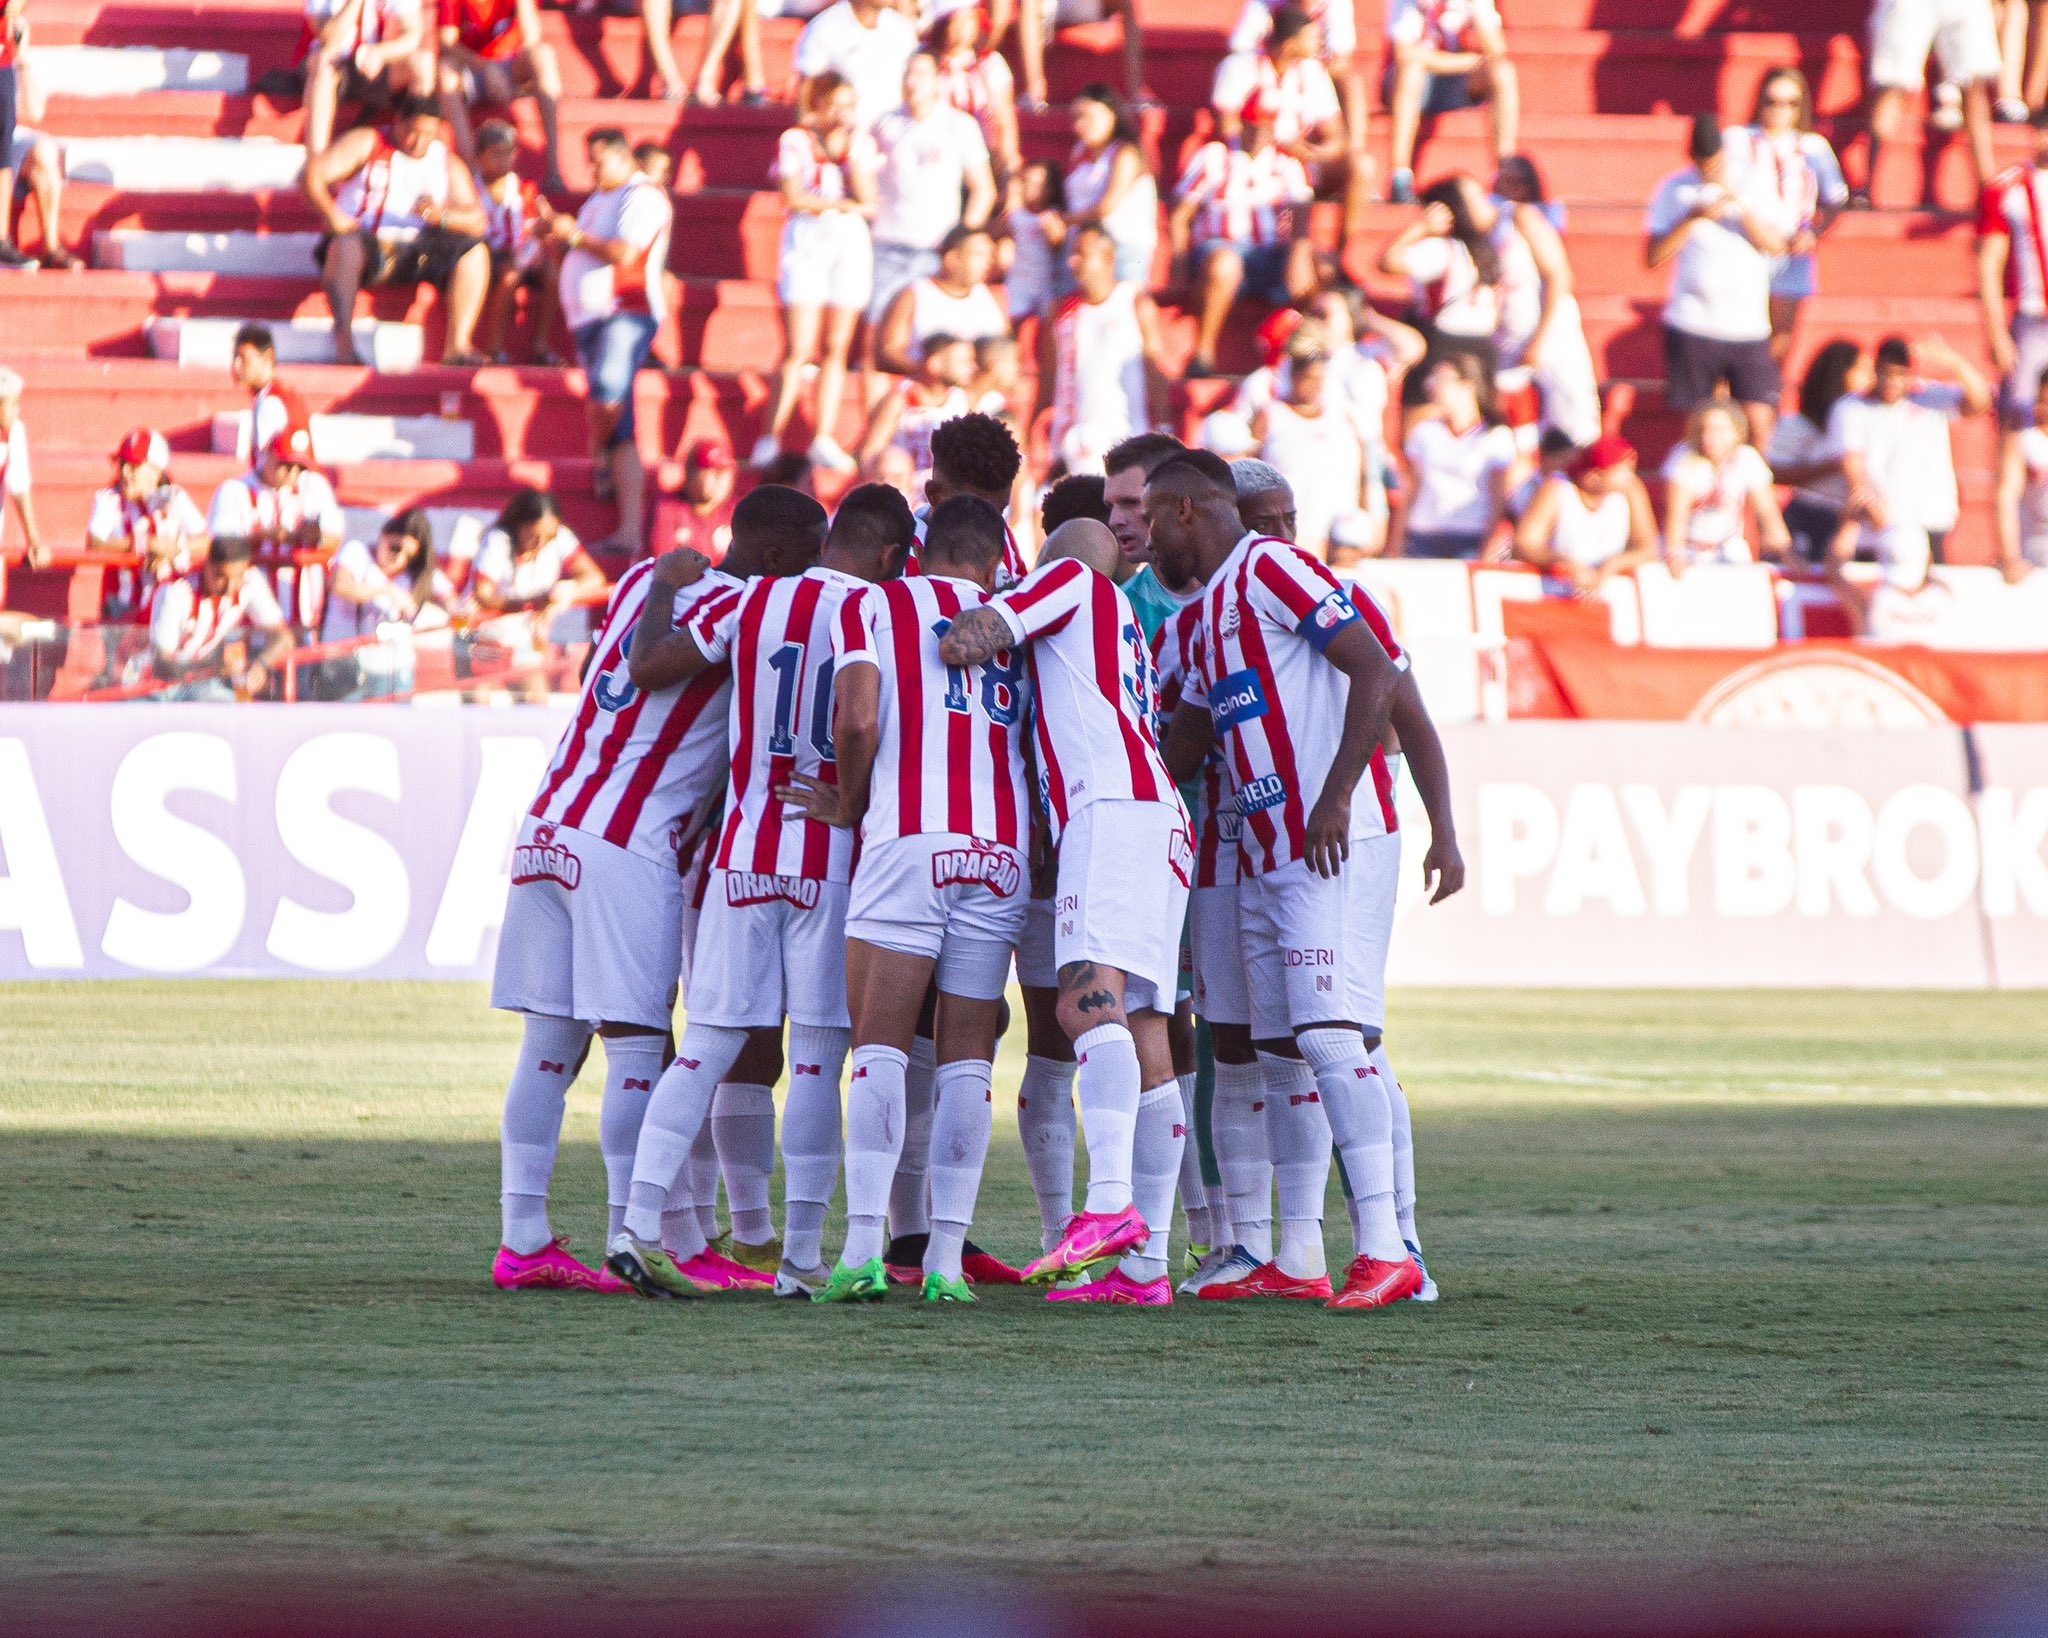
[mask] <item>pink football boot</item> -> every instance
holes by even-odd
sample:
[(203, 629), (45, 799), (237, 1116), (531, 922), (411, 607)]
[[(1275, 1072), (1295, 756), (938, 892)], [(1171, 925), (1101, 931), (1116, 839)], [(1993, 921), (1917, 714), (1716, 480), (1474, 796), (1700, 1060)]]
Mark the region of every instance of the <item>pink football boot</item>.
[(1134, 1206), (1128, 1206), (1116, 1214), (1081, 1212), (1069, 1219), (1058, 1245), (1026, 1266), (1022, 1276), (1026, 1283), (1044, 1283), (1120, 1256), (1143, 1244), (1150, 1236), (1150, 1229)]
[(1088, 1283), (1056, 1288), (1047, 1294), (1046, 1302), (1129, 1306), (1170, 1306), (1173, 1300), (1170, 1281), (1164, 1277), (1146, 1282), (1134, 1281), (1118, 1267)]
[(606, 1289), (600, 1273), (577, 1260), (568, 1251), (569, 1240), (558, 1236), (538, 1253), (524, 1256), (501, 1244), (492, 1267), (493, 1282), (501, 1290), (553, 1289), (599, 1292)]
[(707, 1291), (764, 1292), (772, 1289), (775, 1282), (773, 1274), (749, 1268), (728, 1257), (708, 1248), (687, 1260), (677, 1260), (677, 1267), (685, 1278)]

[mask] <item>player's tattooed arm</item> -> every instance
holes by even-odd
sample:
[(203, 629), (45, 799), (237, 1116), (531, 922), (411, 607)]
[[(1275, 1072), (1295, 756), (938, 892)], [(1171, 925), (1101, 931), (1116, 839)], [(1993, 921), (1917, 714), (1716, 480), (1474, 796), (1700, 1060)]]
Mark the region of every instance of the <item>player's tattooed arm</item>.
[(1177, 709), (1170, 724), (1162, 756), (1171, 779), (1177, 784), (1184, 783), (1199, 771), (1215, 742), (1213, 721), (1210, 712), (1204, 707), (1184, 702)]
[(691, 633), (675, 625), (674, 606), (677, 593), (700, 580), (709, 567), (709, 559), (691, 549), (676, 549), (661, 556), (651, 574), (647, 599), (636, 624), (628, 657), (628, 671), (635, 688), (654, 693), (679, 685), (712, 663)]
[(986, 606), (962, 611), (953, 621), (940, 643), (940, 658), (948, 666), (971, 666), (988, 662), (1000, 651), (1014, 646), (1015, 640), (1008, 625), (999, 614)]
[(1324, 649), (1324, 657), (1346, 675), (1350, 685), (1338, 749), (1307, 821), (1305, 857), (1310, 868), (1326, 878), (1335, 878), (1348, 858), (1352, 795), (1386, 733), (1390, 708), (1400, 674), (1386, 651), (1362, 620), (1339, 632)]
[(1388, 715), (1429, 818), (1432, 839), (1423, 861), (1424, 889), (1431, 890), (1430, 903), (1436, 903), (1462, 890), (1466, 869), (1456, 840), (1447, 763), (1442, 744), (1411, 669), (1400, 674)]

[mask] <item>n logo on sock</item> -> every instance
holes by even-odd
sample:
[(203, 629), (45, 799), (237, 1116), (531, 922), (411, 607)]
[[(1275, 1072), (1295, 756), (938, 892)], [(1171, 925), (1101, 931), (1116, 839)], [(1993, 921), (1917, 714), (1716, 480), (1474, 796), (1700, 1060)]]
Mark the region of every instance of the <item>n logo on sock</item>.
[(686, 1070), (694, 1072), (700, 1068), (701, 1061), (678, 1056), (675, 1061), (676, 1065)]
[(566, 1072), (566, 1063), (541, 1060), (538, 1067), (540, 1072), (559, 1074)]
[(652, 1081), (644, 1079), (628, 1078), (623, 1083), (623, 1091), (646, 1091), (651, 1092), (653, 1085)]

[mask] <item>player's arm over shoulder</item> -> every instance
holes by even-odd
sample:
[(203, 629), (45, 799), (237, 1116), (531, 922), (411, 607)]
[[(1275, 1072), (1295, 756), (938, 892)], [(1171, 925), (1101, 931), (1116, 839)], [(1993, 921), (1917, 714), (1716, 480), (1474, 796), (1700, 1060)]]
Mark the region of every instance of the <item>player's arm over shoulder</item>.
[(628, 656), (628, 672), (635, 687), (647, 692), (660, 692), (677, 687), (725, 657), (731, 622), (736, 616), (744, 592), (739, 588), (722, 585), (685, 604), (687, 615), (679, 619), (677, 606), (688, 594), (688, 585), (678, 586), (672, 573), (664, 574), (659, 565), (649, 573), (647, 596), (641, 607)]

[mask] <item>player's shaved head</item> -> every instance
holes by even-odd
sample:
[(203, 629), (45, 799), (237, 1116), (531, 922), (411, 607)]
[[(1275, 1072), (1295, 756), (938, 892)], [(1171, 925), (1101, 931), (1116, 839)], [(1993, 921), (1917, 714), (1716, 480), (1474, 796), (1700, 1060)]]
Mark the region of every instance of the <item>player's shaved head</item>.
[(951, 574), (991, 588), (997, 566), (1002, 562), (1007, 534), (1000, 511), (986, 500), (972, 494), (956, 494), (936, 505), (929, 514), (920, 562), (926, 573)]
[(1195, 496), (1210, 493), (1235, 501), (1236, 489), (1230, 463), (1205, 450), (1184, 450), (1162, 462), (1152, 470), (1147, 481), (1147, 488), (1159, 487), (1178, 495)]
[(1176, 585), (1205, 582), (1230, 552), (1243, 533), (1230, 464), (1209, 452), (1191, 449), (1160, 464), (1150, 475), (1144, 494), (1144, 508), (1154, 559), (1166, 583)]
[(839, 503), (826, 540), (825, 556), (834, 568), (874, 583), (898, 575), (915, 540), (915, 520), (902, 492), (887, 484), (864, 483), (849, 491)]
[(1116, 538), (1106, 524), (1087, 518), (1077, 518), (1060, 525), (1047, 539), (1039, 556), (1040, 563), (1071, 558), (1114, 580), (1121, 562)]
[(813, 497), (788, 486), (765, 484), (754, 489), (736, 504), (731, 519), (732, 536), (723, 565), (729, 572), (742, 577), (799, 573), (816, 561), (824, 542), (828, 520), (824, 507)]

